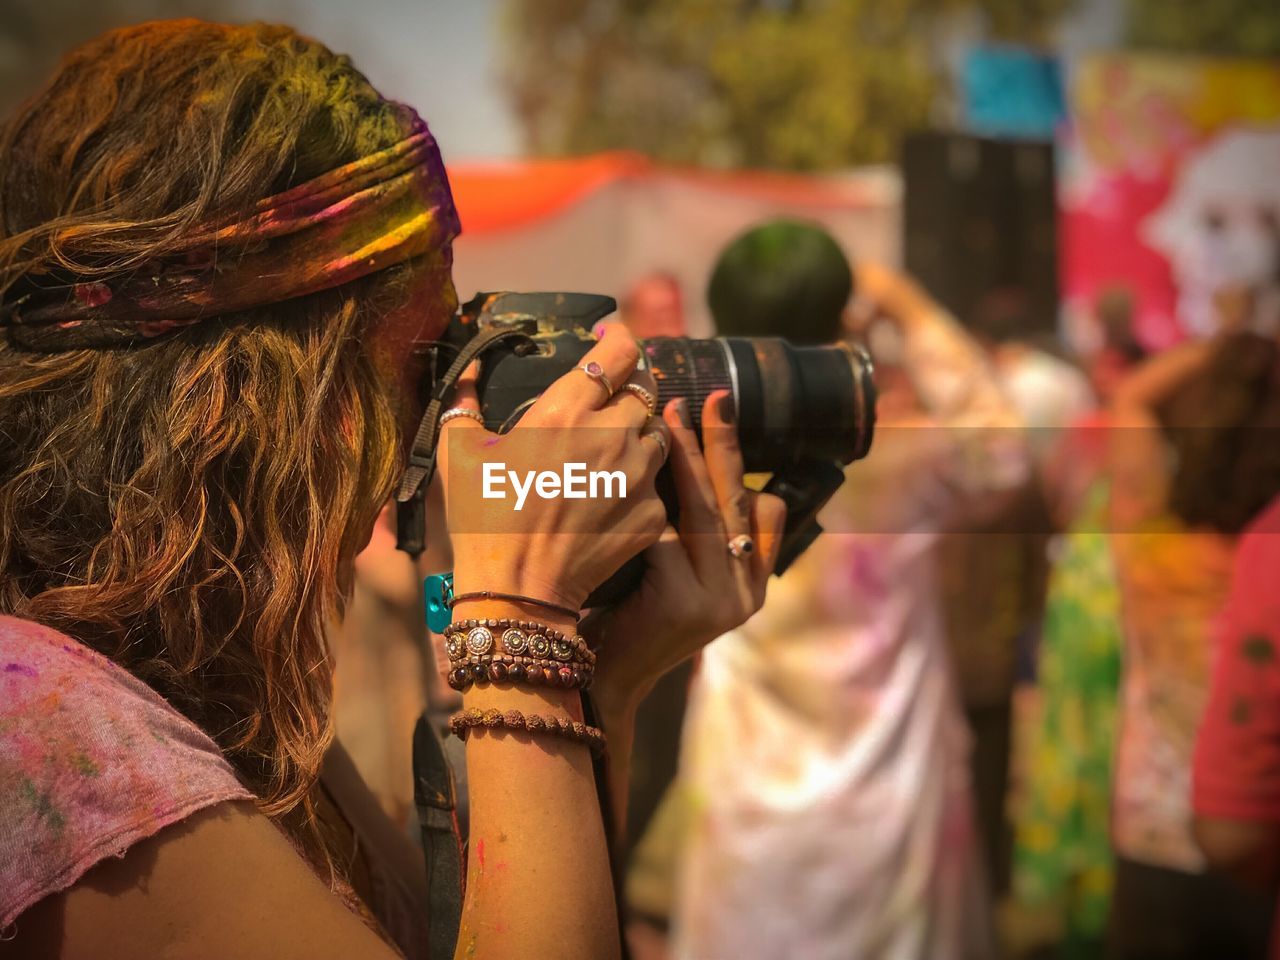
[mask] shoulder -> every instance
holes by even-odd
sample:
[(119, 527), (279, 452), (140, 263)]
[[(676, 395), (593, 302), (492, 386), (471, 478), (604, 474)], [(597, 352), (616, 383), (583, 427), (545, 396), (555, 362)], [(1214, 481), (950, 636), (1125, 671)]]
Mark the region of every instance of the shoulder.
[(1274, 577), (1276, 569), (1280, 568), (1280, 496), (1278, 496), (1259, 514), (1245, 530), (1241, 538), (1237, 567), (1242, 574), (1264, 578)]
[(1277, 573), (1280, 569), (1280, 497), (1248, 526), (1240, 538), (1233, 571), (1230, 596), (1224, 614), (1224, 628), (1229, 633), (1236, 631), (1252, 637), (1265, 636), (1271, 644), (1280, 642), (1275, 626), (1280, 622), (1280, 592), (1276, 591)]
[(0, 929), (36, 901), (71, 884), (102, 858), (120, 854), (134, 843), (204, 807), (225, 800), (250, 798), (213, 741), (145, 684), (104, 657), (55, 630), (31, 622), (0, 616)]

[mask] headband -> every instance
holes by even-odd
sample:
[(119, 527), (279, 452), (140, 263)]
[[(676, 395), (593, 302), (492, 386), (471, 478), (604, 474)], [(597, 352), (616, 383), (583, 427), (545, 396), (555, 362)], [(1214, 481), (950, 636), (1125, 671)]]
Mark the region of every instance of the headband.
[(411, 135), (394, 145), (257, 203), (248, 216), (225, 218), (201, 225), (180, 239), (162, 259), (105, 279), (57, 281), (52, 273), (29, 273), (8, 291), (0, 311), (0, 325), (16, 347), (46, 352), (126, 345), (153, 338), (209, 318), (330, 289), (440, 247), (458, 233), (459, 226), (443, 164), (434, 138), (420, 120)]

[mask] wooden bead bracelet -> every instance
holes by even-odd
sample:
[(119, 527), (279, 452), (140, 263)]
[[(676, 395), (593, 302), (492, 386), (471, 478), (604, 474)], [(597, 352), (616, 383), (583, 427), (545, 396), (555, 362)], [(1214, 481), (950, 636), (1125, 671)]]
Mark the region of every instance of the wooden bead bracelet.
[(521, 656), (528, 655), (537, 659), (554, 660), (562, 663), (594, 665), (597, 657), (580, 635), (568, 637), (563, 633), (536, 622), (499, 618), (472, 618), (453, 623), (443, 632), (447, 654), (451, 661), (460, 662), (468, 658), (484, 656), (493, 653)]
[(465, 741), (471, 729), (480, 728), (552, 735), (588, 745), (594, 755), (604, 753), (607, 743), (605, 735), (600, 729), (565, 717), (526, 715), (517, 710), (500, 711), (492, 708), (485, 710), (470, 708), (453, 715), (449, 721), (451, 733)]
[(570, 689), (587, 689), (593, 677), (593, 668), (588, 665), (567, 664), (556, 661), (525, 657), (489, 655), (470, 659), (465, 662), (455, 662), (448, 675), (449, 686), (463, 692), (473, 684), (502, 683), (522, 684)]

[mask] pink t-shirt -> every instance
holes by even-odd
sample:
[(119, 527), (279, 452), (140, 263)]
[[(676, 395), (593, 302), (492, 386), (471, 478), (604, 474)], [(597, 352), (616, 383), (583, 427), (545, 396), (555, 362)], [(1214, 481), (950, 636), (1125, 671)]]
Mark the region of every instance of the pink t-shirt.
[[(1280, 590), (1280, 498), (1257, 518), (1240, 541), (1230, 595), (1217, 624), (1217, 645), (1210, 697), (1199, 733), (1195, 757), (1193, 802), (1196, 813), (1205, 817), (1280, 824)], [(1280, 960), (1280, 910), (1269, 956)]]
[(104, 657), (59, 632), (27, 621), (0, 615), (0, 931), (9, 927), (25, 910), (43, 898), (70, 886), (95, 864), (203, 808), (223, 801), (253, 799), (240, 782), (214, 742), (143, 682)]

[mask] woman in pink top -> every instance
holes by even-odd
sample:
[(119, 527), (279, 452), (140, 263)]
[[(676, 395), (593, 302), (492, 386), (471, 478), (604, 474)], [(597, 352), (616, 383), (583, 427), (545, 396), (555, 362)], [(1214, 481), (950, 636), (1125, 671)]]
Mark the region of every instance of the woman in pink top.
[[(435, 141), (412, 109), (382, 99), (347, 60), (283, 27), (178, 21), (121, 29), (79, 48), (0, 133), (0, 720), (0, 955), (77, 958), (382, 958), (425, 955), (424, 916), (412, 902), (412, 860), (361, 813), (377, 809), (331, 746), (331, 669), (323, 635), (350, 591), (354, 558), (395, 486), (422, 411), (423, 343), (438, 337), (455, 310), (450, 244), (460, 229)], [(580, 369), (554, 383), (511, 433), (498, 439), (471, 418), (479, 408), (467, 378), (454, 398), (461, 412), (443, 428), (441, 475), (451, 509), (479, 489), (480, 464), (495, 446), (518, 473), (547, 466), (548, 437), (558, 457), (625, 474), (631, 497), (535, 501), (492, 522), (453, 530), (456, 592), (532, 597), (459, 599), (456, 617), (531, 621), (571, 634), (585, 597), (626, 558), (648, 548), (648, 579), (614, 612), (594, 669), (599, 715), (610, 741), (612, 787), (620, 796), (635, 705), (659, 674), (758, 607), (779, 539), (781, 503), (745, 492), (727, 392), (707, 398), (705, 459), (680, 400), (653, 418), (642, 393), (656, 390), (629, 335), (610, 324)], [(548, 668), (543, 686), (475, 682), (463, 697), (485, 723), (467, 739), (471, 837), (459, 956), (600, 960), (620, 953), (609, 862), (579, 694)], [(706, 536), (670, 530), (652, 482), (669, 449), (683, 512)], [(738, 535), (755, 537), (754, 555), (733, 556), (725, 545)]]
[(1280, 490), (1280, 448), (1273, 433), (1280, 422), (1279, 348), (1275, 341), (1248, 333), (1184, 344), (1144, 363), (1118, 388), (1113, 400), (1109, 450), (1111, 539), (1122, 603), (1124, 658), (1112, 808), (1112, 837), (1118, 857), (1109, 937), (1113, 954), (1120, 958), (1248, 957), (1262, 954), (1269, 924), (1269, 904), (1232, 889), (1210, 872), (1192, 835), (1191, 768), (1196, 734), (1208, 698), (1213, 620), (1226, 602), (1238, 534)]
[[(1280, 496), (1253, 522), (1240, 539), (1229, 598), (1215, 625), (1216, 648), (1209, 700), (1198, 735), (1193, 776), (1196, 838), (1211, 866), (1237, 877), (1242, 883), (1273, 895), (1280, 886), (1280, 657), (1276, 656), (1280, 635)], [(1280, 958), (1280, 938), (1273, 927), (1269, 957)]]

